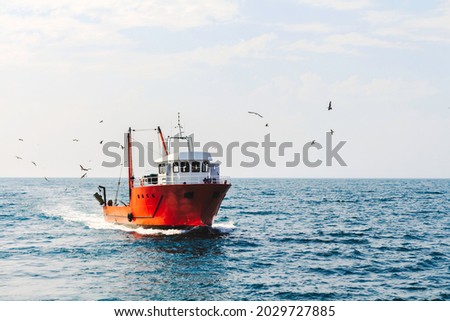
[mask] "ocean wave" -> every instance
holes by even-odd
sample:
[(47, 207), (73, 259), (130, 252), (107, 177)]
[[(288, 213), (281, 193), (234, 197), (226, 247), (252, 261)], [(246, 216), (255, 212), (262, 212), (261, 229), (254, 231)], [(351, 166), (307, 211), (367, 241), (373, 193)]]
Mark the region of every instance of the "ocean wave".
[(425, 195), (442, 195), (446, 194), (446, 192), (434, 191), (416, 191), (416, 194)]
[[(101, 208), (92, 196), (100, 182), (103, 186), (117, 186), (116, 180), (103, 179), (77, 180), (54, 179), (55, 184), (19, 179), (20, 186), (28, 195), (17, 194), (18, 186), (0, 181), (0, 223), (2, 230), (0, 237), (1, 274), (6, 281), (0, 292), (0, 300), (251, 300), (259, 301), (294, 300), (450, 300), (450, 288), (446, 282), (450, 271), (449, 238), (450, 180), (424, 181), (394, 180), (390, 181), (364, 180), (290, 180), (285, 182), (265, 180), (238, 180), (230, 190), (212, 227), (208, 229), (168, 230), (136, 228), (105, 222)], [(125, 199), (129, 193), (125, 186), (120, 196)], [(66, 192), (64, 186), (77, 185)], [(430, 195), (415, 193), (428, 190)], [(278, 196), (263, 195), (273, 192)]]

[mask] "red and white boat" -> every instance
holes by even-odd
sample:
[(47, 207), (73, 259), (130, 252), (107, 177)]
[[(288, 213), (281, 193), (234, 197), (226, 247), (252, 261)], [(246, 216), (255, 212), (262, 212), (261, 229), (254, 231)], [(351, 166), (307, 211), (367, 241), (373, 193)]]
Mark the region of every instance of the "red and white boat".
[[(132, 151), (132, 131), (130, 127), (127, 136), (127, 141), (129, 197), (129, 203), (121, 205), (117, 204), (117, 195), (115, 201), (107, 200), (105, 187), (99, 185), (99, 190), (103, 195), (98, 193), (94, 195), (103, 207), (105, 221), (134, 227), (168, 229), (189, 229), (195, 227), (211, 227), (218, 212), (223, 199), (231, 186), (229, 179), (220, 176), (219, 162), (213, 162), (209, 152), (194, 152), (192, 138), (183, 135), (179, 124), (180, 133), (165, 140), (159, 127), (158, 132), (164, 150), (165, 156), (156, 161), (158, 168), (158, 173), (149, 175), (136, 179), (133, 174)], [(187, 152), (169, 153), (174, 140), (187, 142)]]

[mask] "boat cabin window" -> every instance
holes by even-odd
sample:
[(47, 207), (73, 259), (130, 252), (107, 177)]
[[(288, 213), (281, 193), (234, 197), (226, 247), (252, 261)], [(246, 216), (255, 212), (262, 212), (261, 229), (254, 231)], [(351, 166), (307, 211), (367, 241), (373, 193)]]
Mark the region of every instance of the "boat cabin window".
[(209, 162), (207, 161), (203, 161), (202, 166), (202, 172), (209, 172)]
[(159, 164), (159, 174), (165, 174), (165, 164)]
[(181, 163), (181, 172), (189, 172), (190, 170), (189, 162), (185, 161), (187, 162), (184, 161), (182, 162)]
[(192, 172), (200, 172), (200, 162), (196, 161), (192, 162)]
[(173, 165), (173, 173), (179, 173), (179, 164), (178, 162), (174, 162)]

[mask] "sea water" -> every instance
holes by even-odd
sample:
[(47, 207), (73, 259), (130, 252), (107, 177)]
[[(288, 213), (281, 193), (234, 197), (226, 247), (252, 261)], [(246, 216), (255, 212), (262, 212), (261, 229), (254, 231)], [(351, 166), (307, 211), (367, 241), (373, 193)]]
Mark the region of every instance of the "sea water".
[[(93, 197), (98, 185), (107, 186), (108, 198), (114, 198), (117, 181), (112, 179), (76, 179), (4, 178), (0, 180), (0, 300), (450, 300), (450, 180), (344, 179), (234, 179), (210, 233), (195, 233), (178, 230), (132, 229), (104, 222), (101, 207)], [(118, 198), (126, 202), (127, 189), (122, 185)]]

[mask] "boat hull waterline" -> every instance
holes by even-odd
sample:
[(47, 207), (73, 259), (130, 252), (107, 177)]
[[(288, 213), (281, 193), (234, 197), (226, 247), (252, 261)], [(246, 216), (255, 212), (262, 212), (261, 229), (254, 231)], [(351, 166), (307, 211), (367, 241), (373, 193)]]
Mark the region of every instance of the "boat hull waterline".
[(188, 229), (201, 226), (209, 227), (211, 226), (223, 200), (231, 184), (196, 184), (162, 185), (146, 186), (134, 187), (131, 192), (130, 204), (126, 206), (112, 206), (104, 205), (103, 210), (105, 221), (132, 227), (152, 228), (163, 229)]

